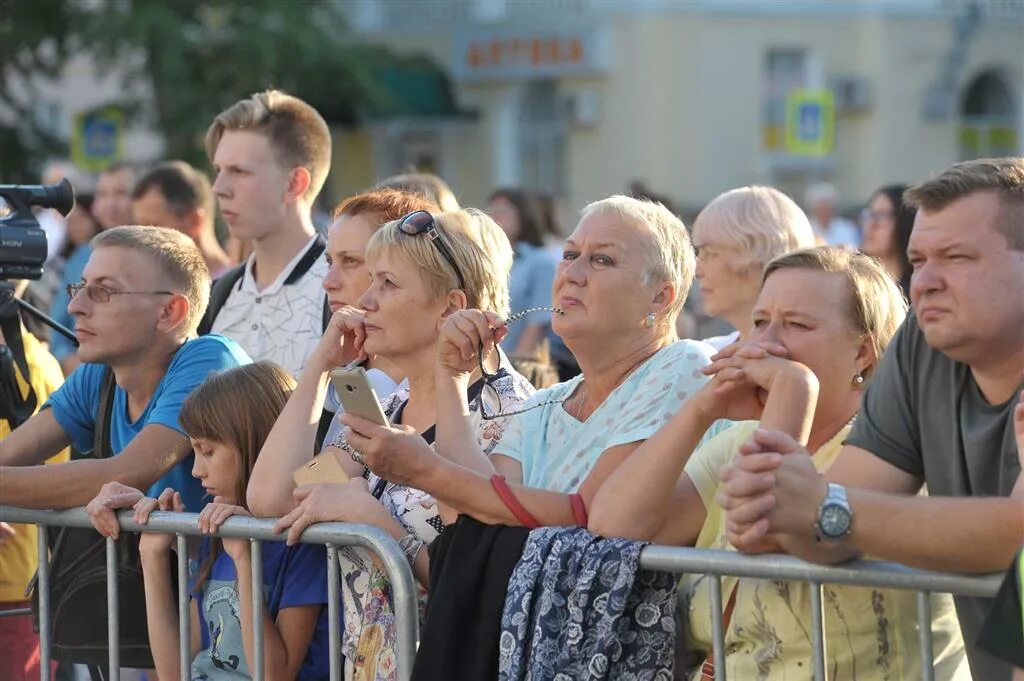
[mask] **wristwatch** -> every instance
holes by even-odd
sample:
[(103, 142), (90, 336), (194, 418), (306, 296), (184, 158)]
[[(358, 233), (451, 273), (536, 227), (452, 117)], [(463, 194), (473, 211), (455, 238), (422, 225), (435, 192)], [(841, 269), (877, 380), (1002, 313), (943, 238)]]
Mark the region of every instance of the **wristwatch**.
[(826, 496), (819, 508), (815, 525), (818, 541), (822, 542), (833, 543), (840, 541), (850, 532), (853, 518), (853, 512), (849, 504), (845, 487), (834, 483), (828, 483)]

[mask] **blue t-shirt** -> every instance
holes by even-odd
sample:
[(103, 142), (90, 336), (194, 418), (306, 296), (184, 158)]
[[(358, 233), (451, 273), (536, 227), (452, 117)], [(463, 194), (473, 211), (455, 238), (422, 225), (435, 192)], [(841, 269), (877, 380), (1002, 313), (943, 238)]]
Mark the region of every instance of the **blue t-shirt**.
[[(271, 618), (276, 619), (281, 609), (309, 605), (322, 605), (305, 658), (297, 676), (298, 681), (321, 681), (329, 678), (329, 642), (326, 550), (324, 546), (303, 544), (288, 547), (283, 541), (262, 542), (263, 592)], [(207, 537), (202, 544), (190, 578), (190, 587), (198, 607), (202, 649), (192, 662), (191, 675), (192, 680), (247, 680), (252, 676), (246, 661), (243, 644), (236, 568), (231, 557), (222, 551), (215, 560), (208, 577), (199, 592), (195, 594), (195, 568), (203, 563), (210, 550), (210, 541)]]
[[(212, 373), (250, 363), (248, 355), (235, 342), (221, 336), (208, 335), (185, 342), (172, 358), (167, 370), (141, 416), (133, 422), (128, 417), (126, 392), (118, 386), (115, 391), (111, 422), (111, 450), (118, 455), (144, 427), (151, 424), (161, 424), (185, 434), (179, 422), (179, 412), (186, 397)], [(93, 445), (94, 429), (105, 366), (97, 364), (82, 364), (69, 376), (61, 387), (51, 395), (45, 406), (51, 408), (58, 423), (70, 437), (74, 446), (81, 451), (90, 451)], [(149, 496), (156, 496), (167, 487), (179, 490), (187, 511), (196, 512), (202, 510), (204, 492), (198, 480), (192, 477), (193, 456), (189, 455), (165, 474), (148, 491)]]

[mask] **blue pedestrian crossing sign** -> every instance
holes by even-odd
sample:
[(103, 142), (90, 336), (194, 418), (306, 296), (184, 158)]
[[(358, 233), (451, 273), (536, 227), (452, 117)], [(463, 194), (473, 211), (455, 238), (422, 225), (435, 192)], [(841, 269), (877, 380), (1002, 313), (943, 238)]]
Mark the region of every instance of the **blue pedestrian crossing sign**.
[(124, 133), (124, 113), (119, 107), (110, 106), (80, 113), (75, 116), (72, 131), (71, 156), (75, 165), (84, 170), (93, 172), (101, 171), (121, 158)]
[(834, 146), (835, 122), (835, 111), (832, 93), (828, 90), (796, 89), (787, 96), (785, 135), (786, 151), (794, 155), (821, 156), (831, 153)]

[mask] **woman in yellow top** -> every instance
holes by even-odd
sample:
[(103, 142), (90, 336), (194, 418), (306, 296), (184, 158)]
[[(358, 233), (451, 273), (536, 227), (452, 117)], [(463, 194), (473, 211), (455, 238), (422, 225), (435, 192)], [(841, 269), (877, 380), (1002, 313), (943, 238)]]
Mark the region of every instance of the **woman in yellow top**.
[[(597, 493), (590, 514), (590, 529), (597, 533), (702, 548), (728, 549), (724, 511), (716, 501), (720, 469), (735, 457), (758, 425), (785, 431), (807, 444), (820, 471), (830, 466), (858, 410), (861, 394), (878, 359), (906, 314), (906, 305), (893, 280), (875, 260), (863, 255), (830, 248), (816, 248), (783, 255), (767, 265), (748, 346), (727, 348), (708, 370), (716, 378), (689, 399), (659, 432), (614, 472)], [(830, 679), (855, 681), (919, 678), (920, 669), (915, 592), (830, 585), (824, 588), (826, 664)], [(805, 679), (811, 676), (810, 590), (808, 584), (755, 579), (723, 578), (722, 591), (727, 617), (724, 648), (728, 679)], [(936, 679), (969, 678), (959, 629), (949, 596), (932, 597)], [(705, 660), (711, 657), (712, 642), (708, 577), (688, 574), (680, 583), (689, 605), (684, 614), (686, 647)], [(693, 451), (710, 424), (721, 417), (741, 421)], [(707, 678), (713, 671), (709, 662), (694, 669), (692, 679)]]

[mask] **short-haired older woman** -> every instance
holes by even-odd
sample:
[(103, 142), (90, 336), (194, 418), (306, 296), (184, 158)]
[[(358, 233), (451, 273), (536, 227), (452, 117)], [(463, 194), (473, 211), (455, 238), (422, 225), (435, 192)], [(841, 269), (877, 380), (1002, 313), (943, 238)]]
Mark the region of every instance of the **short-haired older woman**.
[[(468, 410), (464, 388), (477, 364), (478, 350), (490, 351), (507, 331), (500, 311), (463, 310), (452, 315), (443, 327), (438, 366), (438, 455), (399, 429), (379, 427), (350, 415), (341, 417), (352, 429), (348, 439), (374, 471), (389, 479), (415, 484), (445, 503), (486, 523), (526, 524), (502, 499), (512, 494), (532, 517), (541, 525), (573, 525), (579, 521), (570, 494), (579, 492), (585, 505), (609, 473), (636, 450), (676, 411), (681, 403), (707, 381), (700, 369), (709, 363), (709, 348), (701, 343), (676, 339), (675, 322), (691, 281), (694, 258), (684, 225), (662, 205), (617, 195), (585, 207), (580, 222), (566, 242), (553, 287), (554, 305), (564, 311), (553, 318), (553, 327), (579, 360), (582, 375), (538, 392), (523, 405), (489, 458), (477, 445), (462, 415)], [(491, 485), (502, 485), (496, 473), (504, 475), (507, 487), (500, 493)]]
[(887, 271), (893, 276), (905, 297), (909, 299), (909, 287), (912, 270), (907, 254), (907, 249), (917, 211), (903, 201), (903, 195), (908, 186), (904, 184), (895, 184), (882, 187), (875, 192), (861, 214), (861, 224), (863, 235), (861, 251), (880, 260)]
[(774, 258), (791, 251), (815, 246), (814, 233), (806, 215), (794, 201), (777, 189), (763, 186), (746, 186), (722, 193), (705, 207), (694, 222), (693, 239), (697, 254), (696, 277), (706, 314), (728, 321), (737, 330), (731, 334), (705, 339), (716, 349), (720, 349), (748, 335), (751, 330), (751, 311), (760, 291), (761, 275), (766, 264)]
[[(486, 307), (508, 314), (507, 280), (512, 260), (511, 247), (498, 226), (482, 212), (471, 209), (445, 213), (414, 212), (375, 231), (365, 249), (371, 284), (356, 303), (361, 310), (346, 308), (334, 316), (342, 329), (339, 354), (349, 357), (363, 353), (392, 362), (409, 383), (382, 400), (385, 415), (429, 449), (439, 425), (435, 368), (440, 330), (450, 316), (467, 307)], [(248, 491), (249, 504), (261, 515), (283, 515), (277, 529), (290, 528), (289, 541), (294, 541), (309, 524), (322, 521), (342, 521), (379, 526), (400, 542), (419, 581), (427, 583), (429, 560), (422, 548), (433, 540), (444, 526), (438, 505), (426, 492), (367, 472), (342, 432), (325, 450), (336, 455), (352, 479), (346, 484), (319, 484), (292, 490), (291, 472), (310, 458), (310, 448), (282, 442), (278, 450), (265, 445), (260, 458), (268, 457), (269, 465), (254, 470)], [(388, 603), (386, 579), (364, 551), (346, 548), (342, 552), (344, 624), (343, 651), (350, 669), (369, 679), (393, 673), (394, 619)], [(506, 420), (498, 410), (516, 410), (533, 391), (529, 383), (505, 362), (488, 361), (486, 386), (479, 366), (470, 374), (463, 399), (470, 403), (465, 416), (477, 448), (489, 453), (503, 433)]]
[[(333, 223), (328, 227), (325, 257), (329, 268), (322, 283), (333, 317), (320, 342), (305, 364), (297, 385), (266, 441), (264, 450), (277, 452), (288, 451), (305, 458), (314, 451), (315, 442), (329, 442), (340, 433), (341, 425), (335, 418), (323, 429), (322, 410), (337, 412), (340, 408), (338, 397), (327, 381), (329, 371), (361, 357), (351, 344), (343, 348), (342, 339), (348, 318), (371, 282), (366, 260), (366, 248), (371, 237), (384, 224), (417, 210), (436, 210), (436, 206), (426, 199), (410, 193), (384, 189), (353, 195), (340, 202), (333, 211)], [(290, 503), (277, 507), (274, 499), (289, 499), (292, 488), (291, 476), (263, 475), (262, 469), (269, 466), (277, 467), (276, 458), (272, 456), (257, 460), (250, 492), (250, 506), (259, 515), (278, 515), (291, 509)], [(397, 367), (380, 356), (363, 357), (360, 366), (364, 367), (371, 386), (380, 397), (390, 395), (405, 377)], [(295, 462), (296, 468), (304, 458), (299, 458)]]
[[(720, 470), (731, 462), (759, 425), (786, 431), (808, 445), (818, 469), (827, 468), (835, 458), (857, 412), (864, 387), (885, 348), (905, 315), (906, 305), (892, 280), (875, 260), (861, 254), (833, 248), (817, 248), (787, 254), (769, 263), (754, 311), (749, 344), (731, 351), (704, 371), (717, 373), (714, 380), (694, 395), (670, 421), (607, 480), (594, 499), (589, 528), (600, 534), (703, 548), (728, 549), (724, 510), (716, 501)], [(776, 680), (807, 677), (811, 663), (808, 584), (723, 577), (726, 668), (728, 678)], [(831, 585), (825, 588), (826, 665), (834, 677), (863, 679), (914, 678), (920, 675), (915, 593), (903, 591)], [(681, 583), (690, 603), (685, 613), (688, 649), (708, 661), (711, 657), (710, 579), (705, 575), (687, 575)], [(963, 645), (949, 597), (936, 598), (931, 625), (935, 638), (937, 679), (953, 679), (963, 659)], [(708, 425), (721, 418), (745, 419), (697, 447)], [(710, 661), (694, 671), (693, 679), (714, 678)]]

